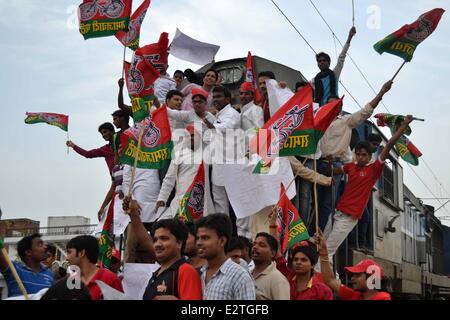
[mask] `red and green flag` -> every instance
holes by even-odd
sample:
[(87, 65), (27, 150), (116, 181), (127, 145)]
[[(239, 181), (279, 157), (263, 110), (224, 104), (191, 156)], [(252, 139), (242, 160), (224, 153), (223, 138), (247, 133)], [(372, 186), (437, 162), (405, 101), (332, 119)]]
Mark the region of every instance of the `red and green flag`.
[(300, 217), (295, 207), (289, 199), (286, 193), (284, 185), (281, 182), (280, 198), (279, 202), (277, 206), (277, 210), (278, 230), (280, 243), (283, 255), (292, 247), (297, 243), (307, 240), (310, 238), (308, 231), (304, 223)]
[(101, 232), (98, 240), (99, 246), (99, 260), (103, 268), (110, 269), (111, 266), (112, 248), (114, 247), (113, 230), (112, 231), (113, 226), (114, 210), (115, 193), (113, 193), (112, 199), (109, 205), (106, 218)]
[(193, 181), (180, 200), (180, 204), (175, 216), (177, 218), (185, 222), (192, 222), (196, 220), (202, 216), (204, 211), (205, 197), (205, 178), (204, 165), (203, 160), (198, 169), (198, 171)]
[(269, 163), (271, 158), (277, 155), (284, 157), (285, 156), (310, 155), (316, 152), (318, 142), (331, 123), (340, 112), (340, 106), (342, 99), (334, 101), (320, 108), (314, 116), (313, 107), (312, 89), (311, 85), (307, 85), (298, 92), (285, 103), (258, 132), (255, 138), (250, 141), (250, 150), (258, 153), (262, 158), (265, 164)]
[(144, 19), (149, 6), (152, 0), (145, 0), (139, 7), (131, 16), (130, 21), (128, 27), (128, 32), (124, 31), (120, 31), (115, 34), (116, 37), (125, 47), (129, 47), (131, 50), (135, 50), (139, 48), (140, 31), (142, 23)]
[(121, 163), (133, 166), (138, 147), (139, 136), (142, 128), (144, 132), (140, 146), (140, 150), (137, 167), (147, 169), (161, 169), (167, 166), (170, 162), (173, 143), (171, 140), (171, 134), (166, 105), (155, 110), (145, 119), (125, 131), (120, 137), (121, 150), (119, 151)]
[(136, 54), (143, 57), (149, 62), (158, 70), (162, 69), (164, 65), (168, 63), (168, 46), (169, 44), (168, 33), (164, 32), (160, 34), (159, 42), (155, 43), (144, 46), (136, 50)]
[(411, 24), (404, 25), (403, 27), (375, 44), (374, 49), (380, 54), (386, 52), (400, 57), (408, 62), (412, 60), (415, 51), (418, 45), (428, 37), (436, 28), (445, 10), (441, 8), (437, 8), (421, 15), (416, 21)]
[(46, 123), (50, 125), (56, 126), (63, 130), (67, 132), (68, 130), (68, 125), (69, 117), (68, 115), (53, 113), (48, 113), (40, 112), (34, 113), (30, 112), (26, 112), (26, 114), (25, 123), (29, 124), (42, 123)]
[(250, 51), (248, 51), (248, 54), (246, 62), (246, 77), (245, 82), (251, 82), (253, 85), (254, 90), (255, 88), (255, 93), (254, 97), (255, 103), (257, 103), (261, 101), (261, 97), (258, 86), (257, 80), (255, 74), (255, 70), (253, 66), (253, 60), (252, 55)]
[(118, 31), (128, 31), (128, 27), (129, 23), (132, 6), (132, 0), (84, 0), (79, 6), (78, 14), (79, 16), (79, 30), (85, 40), (96, 37), (103, 37), (115, 35)]
[[(397, 151), (400, 155), (404, 161), (416, 166), (420, 163), (418, 158), (422, 156), (422, 154), (419, 150), (406, 136), (411, 134), (412, 131), (410, 127), (408, 126), (404, 133), (396, 143), (395, 146)], [(393, 136), (403, 121), (404, 121), (405, 117), (400, 115), (395, 115), (383, 113), (379, 113), (374, 116), (377, 120), (377, 126), (388, 126)]]
[(160, 75), (158, 71), (142, 56), (135, 53), (133, 57), (132, 63), (124, 62), (124, 66), (126, 77), (127, 88), (131, 101), (133, 118), (134, 122), (139, 122), (146, 118), (149, 115), (155, 99), (153, 83)]

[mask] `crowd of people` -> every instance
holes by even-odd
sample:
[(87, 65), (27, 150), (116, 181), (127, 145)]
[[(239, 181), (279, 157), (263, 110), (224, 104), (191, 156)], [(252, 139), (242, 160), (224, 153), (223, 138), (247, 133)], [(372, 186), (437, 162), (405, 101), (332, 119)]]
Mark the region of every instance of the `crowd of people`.
[[(247, 132), (255, 132), (265, 124), (271, 117), (266, 81), (277, 78), (271, 70), (259, 72), (257, 79), (258, 89), (250, 82), (243, 82), (239, 91), (240, 104), (232, 105), (232, 95), (229, 89), (221, 83), (218, 71), (211, 69), (205, 72), (202, 79), (190, 69), (184, 71), (176, 70), (172, 79), (167, 73), (168, 65), (160, 66), (160, 77), (154, 82), (155, 100), (151, 110), (166, 106), (171, 130), (184, 130), (186, 139), (178, 143), (169, 167), (161, 170), (137, 168), (132, 180), (132, 166), (120, 162), (121, 136), (130, 126), (132, 107), (125, 104), (123, 95), (124, 79), (119, 79), (118, 109), (112, 113), (113, 123), (105, 122), (97, 129), (107, 144), (95, 150), (85, 150), (70, 140), (66, 145), (85, 158), (104, 158), (113, 181), (98, 212), (99, 221), (113, 198), (123, 203), (122, 209), (131, 219), (126, 231), (124, 256), (114, 248), (110, 271), (100, 265), (98, 239), (89, 235), (76, 236), (66, 246), (68, 265), (78, 267), (81, 287), (69, 288), (67, 284), (74, 276), (51, 258), (55, 256), (55, 247), (44, 243), (39, 234), (24, 237), (18, 244), (18, 252), (21, 262), (12, 263), (29, 295), (49, 287), (42, 299), (103, 299), (102, 293), (96, 279), (119, 291), (123, 291), (121, 269), (123, 263), (158, 263), (159, 267), (149, 279), (142, 300), (256, 300), (383, 300), (390, 299), (390, 295), (370, 285), (371, 270), (376, 269), (383, 275), (383, 268), (373, 260), (367, 259), (345, 269), (350, 275), (353, 289), (341, 284), (333, 271), (333, 258), (337, 250), (359, 221), (364, 221), (370, 213), (366, 208), (376, 182), (382, 174), (385, 160), (396, 142), (413, 119), (408, 115), (392, 138), (380, 149), (381, 137), (374, 134), (351, 146), (352, 130), (370, 118), (383, 97), (392, 88), (392, 81), (386, 82), (376, 96), (362, 109), (351, 114), (339, 114), (326, 131), (314, 156), (288, 157), (294, 176), (298, 177), (297, 199), (300, 216), (307, 225), (311, 239), (296, 244), (284, 255), (281, 248), (276, 208), (270, 207), (247, 218), (238, 218), (229, 200), (225, 186), (222, 165), (213, 163), (204, 166), (206, 182), (202, 217), (193, 222), (185, 223), (175, 217), (181, 198), (194, 180), (202, 161), (190, 161), (197, 156), (203, 158), (202, 150), (212, 141), (208, 131), (220, 132), (241, 129)], [(352, 27), (335, 69), (330, 69), (331, 57), (323, 51), (315, 56), (320, 72), (309, 82), (313, 89), (313, 100), (319, 108), (339, 98), (339, 79), (351, 41), (357, 31)], [(0, 257), (0, 269), (8, 285), (9, 297), (23, 294), (5, 257)], [(308, 223), (314, 215), (313, 206), (318, 206), (318, 230), (314, 223)], [(309, 84), (300, 80), (295, 87), (296, 93)], [(318, 202), (313, 201), (313, 183), (318, 183), (317, 195)], [(288, 85), (281, 80), (277, 85), (283, 89)], [(261, 98), (259, 102), (255, 100), (257, 89)], [(317, 171), (312, 165), (317, 158)]]

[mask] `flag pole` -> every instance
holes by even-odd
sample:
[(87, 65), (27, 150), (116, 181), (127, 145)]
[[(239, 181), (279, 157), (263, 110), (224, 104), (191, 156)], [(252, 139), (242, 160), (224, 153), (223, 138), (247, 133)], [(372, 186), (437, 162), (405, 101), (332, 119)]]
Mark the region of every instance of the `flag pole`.
[(319, 219), (318, 208), (317, 189), (317, 163), (316, 156), (314, 153), (314, 169), (315, 173), (314, 182), (314, 196), (315, 212), (315, 216), (316, 234), (319, 230)]
[(394, 80), (400, 71), (406, 63), (406, 62), (405, 60), (396, 72), (391, 80), (391, 81), (395, 81)]
[(140, 131), (138, 142), (137, 149), (134, 161), (134, 166), (133, 164), (131, 179), (128, 191), (128, 197), (131, 197), (132, 189), (134, 184), (135, 178), (136, 169), (141, 149), (141, 143), (143, 135), (145, 130), (145, 126), (143, 124), (142, 127)]
[[(69, 141), (69, 136), (68, 129), (66, 133), (67, 135), (67, 141)], [(69, 152), (70, 147), (68, 145), (67, 147), (67, 154), (68, 156)]]
[(355, 25), (355, 7), (354, 0), (352, 0), (352, 22), (354, 28)]
[(123, 56), (122, 67), (122, 77), (120, 78), (124, 78), (124, 70), (125, 72), (124, 68), (124, 65), (126, 53), (126, 48), (128, 47), (124, 46)]
[(25, 288), (22, 281), (17, 273), (17, 271), (10, 259), (8, 253), (7, 253), (5, 248), (2, 248), (1, 250), (2, 254), (8, 265), (13, 275), (15, 280), (17, 283), (21, 291), (25, 298), (25, 300), (29, 300), (29, 297)]
[[(288, 190), (292, 184), (296, 179), (299, 175), (299, 171), (298, 170), (294, 177), (290, 182), (286, 188), (285, 189), (284, 193), (281, 194), (277, 202), (273, 207), (273, 209), (276, 209), (278, 207), (279, 203), (284, 195), (285, 195)], [(302, 164), (303, 166), (305, 163), (308, 159), (306, 157)], [(268, 219), (267, 218), (266, 223), (270, 222), (269, 221), (269, 216)]]

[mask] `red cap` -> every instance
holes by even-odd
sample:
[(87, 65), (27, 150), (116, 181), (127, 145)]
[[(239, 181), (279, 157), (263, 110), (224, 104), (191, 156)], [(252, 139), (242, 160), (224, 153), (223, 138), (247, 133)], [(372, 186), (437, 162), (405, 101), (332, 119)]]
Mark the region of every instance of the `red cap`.
[[(375, 271), (377, 267), (380, 271), (380, 275), (382, 279), (384, 276), (384, 271), (382, 267), (374, 261), (370, 259), (364, 259), (357, 264), (353, 266), (343, 268), (347, 271), (351, 273), (366, 273), (371, 274), (375, 273)], [(369, 269), (370, 266), (374, 266), (373, 268)]]
[(192, 124), (190, 124), (185, 127), (185, 128), (190, 134), (194, 134), (195, 130), (194, 125)]
[(204, 97), (205, 99), (205, 101), (208, 97), (208, 93), (204, 90), (200, 88), (193, 88), (192, 91), (192, 98), (198, 95), (200, 95)]
[(255, 90), (252, 83), (250, 82), (245, 82), (241, 84), (240, 89), (241, 92), (245, 92), (249, 91), (255, 93)]
[(121, 259), (121, 255), (119, 251), (117, 249), (113, 248), (112, 251), (112, 257), (120, 261)]

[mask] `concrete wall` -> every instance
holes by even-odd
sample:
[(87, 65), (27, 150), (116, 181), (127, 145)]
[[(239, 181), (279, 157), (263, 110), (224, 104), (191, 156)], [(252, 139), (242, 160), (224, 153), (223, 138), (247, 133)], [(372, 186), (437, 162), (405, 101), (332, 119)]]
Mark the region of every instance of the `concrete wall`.
[(90, 223), (90, 218), (85, 217), (81, 216), (56, 216), (52, 217), (48, 217), (47, 223), (47, 227), (57, 227), (64, 226), (83, 225), (89, 225)]

